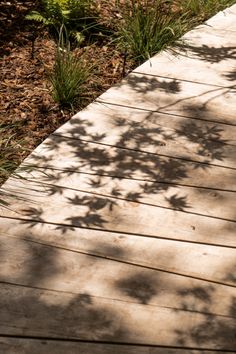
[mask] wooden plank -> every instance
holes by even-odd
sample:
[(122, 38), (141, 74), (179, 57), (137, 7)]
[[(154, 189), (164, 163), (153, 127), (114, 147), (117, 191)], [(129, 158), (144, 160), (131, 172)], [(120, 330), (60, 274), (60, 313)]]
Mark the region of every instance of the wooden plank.
[(102, 175), (109, 175), (113, 177), (121, 177), (131, 179), (139, 179), (147, 181), (152, 181), (184, 185), (217, 189), (235, 191), (236, 169), (226, 168), (218, 166), (190, 161), (169, 156), (139, 152), (91, 142), (87, 142), (56, 136), (54, 135), (49, 138), (35, 150), (33, 154), (26, 160), (24, 165), (36, 165), (37, 167), (67, 169), (78, 172), (84, 172)]
[[(165, 80), (166, 77), (173, 80), (190, 81), (197, 83), (203, 83), (215, 86), (229, 87), (235, 83), (234, 75), (235, 59), (228, 59), (223, 57), (218, 61), (213, 53), (219, 51), (222, 51), (222, 47), (209, 47), (209, 53), (213, 52), (207, 55), (204, 51), (204, 46), (189, 42), (191, 43), (185, 44), (182, 49), (177, 49), (177, 53), (165, 52), (159, 54), (150, 59), (151, 64), (146, 62), (136, 69), (135, 68), (134, 73), (147, 75), (157, 77), (161, 80)], [(230, 47), (228, 50), (230, 56), (234, 49)]]
[(236, 5), (235, 4), (233, 5), (232, 6), (227, 8), (227, 9), (224, 10), (224, 13), (232, 15), (230, 14), (232, 14), (236, 15)]
[[(75, 138), (104, 142), (111, 144), (115, 141), (115, 145), (122, 145), (122, 137), (125, 135), (126, 140), (138, 140), (136, 134), (132, 135), (135, 128), (142, 138), (140, 144), (144, 138), (141, 130), (138, 130), (138, 123), (147, 135), (149, 129), (153, 129), (153, 134), (156, 134), (157, 142), (161, 140), (161, 135), (163, 132), (162, 141), (165, 137), (164, 131), (173, 132), (173, 140), (179, 138), (184, 137), (184, 130), (186, 133), (185, 135), (189, 142), (194, 142), (194, 138), (187, 134), (188, 129), (193, 129), (193, 134), (197, 134), (199, 140), (210, 141), (217, 141), (222, 144), (225, 142), (232, 145), (236, 145), (236, 140), (235, 136), (236, 130), (236, 126), (230, 126), (226, 124), (212, 123), (204, 120), (194, 118), (153, 112), (115, 105), (94, 102), (85, 109), (81, 111), (74, 116), (66, 123), (57, 130), (56, 133), (65, 133)], [(158, 144), (153, 141), (153, 135), (151, 135), (150, 143), (151, 147), (155, 144), (158, 149)], [(146, 144), (145, 148), (148, 149), (150, 145)], [(145, 130), (147, 124), (147, 132)], [(101, 132), (98, 136), (98, 131)]]
[(220, 218), (218, 219), (236, 220), (235, 210), (236, 210), (236, 192), (217, 191), (209, 189), (205, 189), (182, 186), (168, 185), (164, 183), (156, 183), (133, 180), (121, 179), (117, 179), (107, 176), (92, 176), (87, 174), (71, 173), (49, 169), (35, 169), (31, 172), (23, 175), (27, 178), (27, 181), (18, 180), (13, 178), (8, 180), (7, 186), (2, 188), (2, 190), (12, 194), (13, 198), (16, 194), (29, 200), (29, 193), (38, 201), (47, 196), (53, 194), (63, 194), (65, 189), (73, 189), (87, 194), (88, 196), (96, 198), (112, 198), (119, 201), (131, 201), (154, 207), (181, 211), (190, 214), (196, 214), (202, 216)]
[(93, 230), (67, 227), (62, 225), (57, 225), (43, 224), (35, 222), (35, 225), (24, 223), (18, 220), (6, 219), (0, 219), (1, 227), (1, 237), (17, 238), (45, 245), (76, 252), (80, 254), (95, 256), (102, 259), (106, 259), (136, 266), (140, 268), (152, 269), (174, 274), (180, 275), (195, 279), (205, 280), (208, 284), (216, 282), (231, 285), (235, 285), (235, 268), (236, 250), (229, 248), (169, 240), (144, 237), (136, 235), (131, 235)]
[[(147, 133), (149, 129), (153, 129), (153, 133), (157, 135), (156, 139), (161, 139), (161, 135), (163, 131), (163, 138), (165, 138), (165, 130), (173, 132), (172, 140), (186, 136), (190, 143), (195, 141), (187, 133), (188, 129), (194, 128), (192, 134), (197, 134), (200, 141), (217, 141), (222, 144), (226, 143), (236, 146), (236, 140), (235, 136), (236, 130), (236, 126), (218, 123), (213, 123), (209, 121), (205, 121), (203, 117), (198, 119), (189, 117), (184, 117), (176, 115), (171, 115), (167, 113), (151, 112), (117, 105), (94, 102), (75, 115), (66, 123), (55, 131), (55, 133), (67, 134), (71, 137), (107, 143), (117, 145), (121, 145), (123, 134), (129, 142), (129, 140), (138, 140), (136, 134), (132, 137), (133, 129), (137, 128), (137, 130), (143, 139), (142, 131), (138, 131), (138, 123), (145, 131), (147, 123)], [(153, 145), (159, 146), (153, 139), (150, 139), (151, 148)], [(150, 145), (146, 144), (145, 148), (148, 149)], [(101, 134), (97, 135), (100, 130)], [(144, 142), (141, 139), (140, 143)], [(167, 133), (167, 136), (171, 135)]]
[(205, 25), (201, 25), (188, 32), (182, 37), (184, 42), (182, 47), (176, 48), (174, 54), (169, 51), (160, 53), (134, 70), (134, 72), (139, 72), (183, 80), (187, 80), (214, 85), (230, 86), (235, 83), (235, 36), (226, 31), (232, 32), (235, 27), (235, 6), (232, 6), (231, 8), (219, 13), (207, 21)]
[[(220, 44), (221, 48), (225, 46), (226, 47), (235, 45), (235, 36), (234, 32), (236, 31), (235, 20), (235, 14), (231, 11), (233, 10), (229, 8), (219, 12), (216, 15), (210, 18), (204, 23), (201, 24), (194, 28), (190, 31), (184, 34), (183, 39), (188, 38), (195, 42), (199, 37), (203, 41), (210, 46), (214, 44)], [(227, 58), (227, 51), (225, 55)], [(206, 52), (207, 54), (207, 47)]]
[[(117, 200), (118, 198), (94, 196), (78, 190), (65, 189), (60, 193), (55, 194), (48, 191), (46, 187), (42, 186), (36, 186), (35, 195), (31, 195), (31, 182), (23, 180), (19, 182), (25, 187), (24, 193), (28, 193), (28, 199), (23, 201), (17, 198), (10, 211), (4, 208), (1, 212), (2, 216), (10, 216), (16, 218), (20, 218), (29, 222), (29, 225), (36, 222), (46, 222), (63, 224), (73, 227), (82, 227), (100, 229), (119, 232), (152, 236), (154, 237), (159, 236), (163, 238), (185, 240), (231, 246), (235, 246), (235, 235), (236, 225), (235, 221), (229, 221), (225, 219), (214, 218), (207, 216), (189, 214), (181, 211), (152, 206), (129, 201)], [(12, 199), (4, 198), (11, 204)], [(9, 184), (5, 186), (10, 191)], [(12, 192), (17, 193), (15, 187)], [(21, 188), (18, 192), (23, 192)]]
[(105, 300), (92, 298), (89, 294), (74, 295), (58, 293), (2, 284), (0, 288), (1, 310), (0, 334), (10, 333), (14, 335), (54, 337), (58, 338), (109, 341), (114, 342), (152, 345), (177, 346), (194, 347), (227, 350), (235, 350), (235, 321), (231, 319), (217, 316), (211, 317), (200, 314), (166, 309), (156, 309), (139, 304), (124, 304), (118, 301)]
[(190, 81), (212, 85), (230, 86), (236, 82), (234, 73), (235, 71), (235, 45), (234, 36), (229, 36), (225, 29), (221, 32), (219, 32), (206, 26), (201, 26), (189, 32), (183, 36), (184, 43), (179, 48), (177, 47), (174, 52), (166, 51), (159, 53), (133, 71), (135, 72), (150, 75), (156, 75), (169, 78)]
[(234, 104), (235, 100), (235, 91), (232, 89), (217, 87), (213, 87), (209, 85), (190, 82), (172, 79), (164, 79), (147, 75), (135, 74), (129, 74), (121, 83), (113, 87), (100, 96), (97, 100), (99, 102), (120, 104), (128, 107), (133, 106), (137, 108), (179, 115), (205, 119), (210, 121), (235, 125), (235, 121), (236, 109)]
[[(235, 12), (236, 6), (234, 5), (233, 5), (225, 10), (218, 13), (214, 16), (209, 19), (206, 23), (207, 25), (212, 27), (212, 31), (223, 30), (226, 32), (228, 31), (231, 32), (236, 31), (236, 26), (235, 17), (236, 19)], [(233, 35), (231, 35), (231, 39), (233, 37), (234, 39)], [(229, 33), (227, 37), (230, 37)]]
[[(182, 349), (170, 348), (161, 348), (146, 346), (124, 345), (109, 344), (89, 343), (67, 341), (38, 339), (16, 338), (8, 338), (0, 336), (0, 353), (5, 354), (40, 354), (44, 353), (57, 354), (63, 354), (67, 353), (72, 354), (112, 354), (110, 353), (119, 354), (189, 354), (209, 354), (209, 351), (201, 350), (193, 350), (181, 348)], [(211, 351), (210, 354), (222, 354), (227, 353), (226, 351)]]
[(129, 108), (97, 103), (93, 103), (88, 108), (74, 116), (71, 120), (56, 131), (56, 134), (71, 138), (76, 138), (89, 141), (97, 141), (106, 144), (154, 153), (164, 154), (169, 156), (190, 159), (201, 162), (207, 162), (218, 165), (231, 167), (235, 168), (236, 144), (236, 126), (230, 127), (226, 125), (213, 123), (192, 119), (149, 112), (145, 112)]
[(82, 294), (89, 294), (98, 301), (109, 300), (122, 302), (125, 307), (127, 303), (136, 304), (144, 304), (149, 310), (168, 309), (175, 311), (183, 311), (212, 316), (236, 317), (231, 309), (236, 293), (236, 288), (229, 286), (216, 284), (186, 276), (145, 268), (135, 265), (92, 256), (75, 252), (68, 250), (51, 247), (26, 240), (1, 236), (0, 282), (4, 282), (43, 289), (65, 292), (78, 296)]

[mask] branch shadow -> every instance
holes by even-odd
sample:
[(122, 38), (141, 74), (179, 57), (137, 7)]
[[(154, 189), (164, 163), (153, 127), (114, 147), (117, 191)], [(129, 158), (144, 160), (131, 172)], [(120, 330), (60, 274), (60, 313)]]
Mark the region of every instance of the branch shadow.
[(204, 44), (200, 46), (192, 45), (190, 43), (184, 42), (185, 43), (179, 45), (178, 52), (181, 56), (181, 53), (185, 53), (190, 52), (190, 56), (195, 55), (198, 59), (214, 64), (214, 63), (218, 63), (224, 60), (231, 59), (235, 59), (236, 57), (236, 47), (234, 46), (224, 46), (218, 47), (206, 45)]
[(165, 80), (154, 77), (145, 76), (137, 74), (133, 75), (132, 74), (128, 76), (128, 84), (135, 92), (145, 94), (148, 92), (153, 91), (159, 89), (166, 93), (175, 94), (180, 92), (181, 90), (181, 84), (178, 80), (172, 79)]
[(225, 77), (227, 77), (229, 81), (236, 81), (236, 69), (235, 69), (231, 71), (226, 74), (225, 73)]

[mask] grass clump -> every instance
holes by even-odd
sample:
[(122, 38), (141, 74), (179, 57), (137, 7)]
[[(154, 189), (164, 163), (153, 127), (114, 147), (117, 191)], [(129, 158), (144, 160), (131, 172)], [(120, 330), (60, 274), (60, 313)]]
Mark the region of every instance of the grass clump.
[(234, 4), (236, 0), (174, 0), (123, 0), (125, 1), (118, 0), (119, 6), (121, 10), (122, 18), (118, 32), (118, 41), (121, 48), (134, 60), (137, 65), (146, 60), (166, 47), (174, 43), (187, 31), (206, 20), (221, 10)]
[(69, 106), (73, 107), (73, 105), (76, 101), (78, 102), (82, 97), (81, 95), (91, 70), (89, 66), (85, 64), (82, 58), (77, 58), (70, 49), (70, 45), (69, 41), (64, 39), (67, 35), (63, 36), (63, 29), (61, 29), (59, 38), (59, 42), (56, 50), (55, 61), (53, 69), (49, 77), (50, 81), (52, 85), (52, 96), (54, 100), (58, 103), (63, 106)]
[(151, 0), (137, 1), (133, 0), (129, 1), (127, 0), (124, 5), (122, 16), (123, 18), (119, 34), (119, 42), (123, 49), (134, 59), (137, 64), (147, 59), (178, 39), (187, 29), (187, 24), (185, 21), (185, 15), (178, 16), (172, 11), (170, 6), (166, 7), (163, 7), (163, 1)]

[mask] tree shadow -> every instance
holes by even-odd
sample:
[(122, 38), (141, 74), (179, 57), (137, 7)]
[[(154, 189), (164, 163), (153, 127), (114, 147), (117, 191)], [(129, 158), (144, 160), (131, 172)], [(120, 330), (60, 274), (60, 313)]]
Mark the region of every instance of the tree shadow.
[[(66, 264), (60, 263), (61, 250), (51, 246), (36, 244), (38, 243), (15, 240), (18, 250), (9, 251), (9, 241), (12, 239), (6, 241), (6, 247), (1, 241), (0, 248), (3, 258), (1, 258), (1, 264), (8, 265), (1, 274), (0, 284), (1, 300), (1, 320), (6, 322), (11, 328), (15, 327), (14, 334), (19, 335), (23, 334), (25, 328), (27, 328), (27, 336), (42, 336), (62, 338), (96, 340), (106, 340), (119, 338), (119, 340), (128, 335), (129, 332), (124, 323), (122, 325), (117, 313), (112, 307), (112, 299), (108, 301), (83, 291), (78, 291), (81, 274), (76, 274), (71, 271), (71, 278), (69, 283), (63, 278), (63, 274), (70, 272), (69, 265), (73, 266), (73, 263), (68, 258)], [(14, 264), (14, 258), (20, 266), (9, 278), (9, 270)], [(93, 260), (92, 264), (96, 267), (97, 258)], [(74, 285), (73, 291), (70, 285), (71, 281)], [(22, 319), (25, 319), (25, 325), (22, 326)], [(64, 289), (60, 287), (64, 283)], [(20, 254), (24, 254), (23, 259)]]
[(236, 268), (236, 264), (235, 262), (234, 267), (233, 266), (231, 270), (230, 268), (227, 273), (227, 276), (225, 278), (226, 281), (230, 281), (232, 283), (236, 285), (236, 274), (235, 270)]
[[(13, 324), (19, 328), (19, 336), (23, 330), (20, 324), (22, 317), (27, 316), (27, 336), (35, 336), (35, 332), (40, 336), (54, 337), (55, 335), (61, 339), (65, 338), (95, 341), (98, 340), (106, 340), (118, 338), (122, 341), (122, 337), (128, 334), (128, 330), (125, 329), (125, 326), (121, 326), (117, 318), (116, 312), (107, 308), (101, 304), (97, 305), (89, 294), (83, 294), (71, 296), (65, 294), (55, 293), (50, 291), (34, 290), (28, 288), (23, 291), (21, 289), (16, 292), (18, 296), (15, 300), (13, 295), (7, 297), (2, 290), (1, 304), (6, 306), (2, 318)], [(1, 284), (1, 288), (11, 293), (11, 287), (6, 285), (5, 289)], [(15, 312), (19, 316), (12, 318), (8, 318)], [(46, 326), (42, 327), (42, 320)], [(54, 305), (49, 303), (54, 301)], [(62, 304), (64, 299), (65, 305)]]
[(156, 279), (151, 275), (147, 275), (147, 273), (141, 272), (135, 272), (133, 275), (125, 277), (118, 279), (115, 283), (115, 287), (121, 292), (138, 301), (143, 304), (148, 304), (153, 297), (157, 294), (158, 290), (158, 284), (156, 284)]
[[(127, 118), (119, 113), (113, 119), (111, 123), (113, 129), (120, 132), (113, 144), (105, 143), (109, 137), (109, 131), (99, 130), (96, 121), (79, 117), (73, 118), (67, 128), (66, 132), (52, 134), (43, 144), (43, 153), (34, 152), (30, 158), (30, 164), (34, 166), (43, 189), (39, 188), (39, 194), (43, 192), (49, 203), (58, 197), (67, 210), (79, 210), (67, 216), (55, 227), (63, 232), (67, 230), (62, 224), (72, 227), (87, 227), (106, 228), (107, 216), (110, 212), (114, 214), (120, 209), (121, 201), (155, 206), (172, 210), (191, 213), (192, 209), (191, 199), (187, 193), (193, 191), (202, 198), (202, 187), (207, 189), (209, 185), (204, 185), (204, 180), (198, 186), (191, 182), (191, 178), (196, 173), (203, 174), (221, 161), (224, 167), (225, 152), (228, 142), (224, 137), (224, 125), (206, 121), (200, 122), (193, 119), (179, 119), (178, 124), (168, 129), (163, 125), (158, 124), (158, 119), (154, 121), (154, 113), (147, 112), (141, 120), (135, 121), (131, 116)], [(26, 218), (23, 222), (31, 227), (45, 221), (43, 213), (43, 207), (34, 205), (20, 209)], [(76, 174), (86, 177), (86, 188), (82, 187), (77, 183), (72, 185), (72, 191), (69, 197), (64, 192), (71, 189), (65, 180), (75, 179)], [(199, 106), (193, 104), (185, 107), (186, 112), (199, 111)], [(195, 151), (193, 159), (183, 144), (191, 144)], [(172, 156), (176, 145), (180, 151), (180, 155)], [(204, 114), (210, 116), (211, 112), (204, 106)], [(171, 145), (171, 152), (167, 150)], [(161, 201), (154, 201), (158, 197)], [(188, 190), (181, 188), (187, 186)], [(174, 187), (175, 191), (171, 192)]]
[(231, 71), (224, 75), (226, 76), (229, 81), (235, 81), (236, 79), (236, 69), (235, 69)]
[[(222, 138), (223, 128), (217, 125), (218, 124), (212, 125), (208, 125), (200, 126), (195, 122), (184, 123), (177, 131), (177, 135), (185, 137), (189, 141), (198, 144), (197, 154), (207, 158), (209, 161), (214, 160), (223, 161), (225, 157), (222, 147), (229, 142)], [(188, 110), (191, 110), (191, 106), (188, 106)], [(196, 109), (195, 105), (192, 109)]]
[(127, 79), (127, 84), (136, 92), (140, 93), (145, 94), (148, 92), (153, 91), (159, 89), (165, 92), (166, 93), (175, 94), (180, 92), (181, 90), (181, 83), (178, 81), (174, 79), (168, 79), (166, 80), (155, 77), (146, 76), (140, 75), (137, 73), (134, 75), (130, 74), (126, 79)]
[(178, 54), (185, 53), (192, 53), (189, 56), (195, 55), (198, 59), (214, 64), (214, 63), (218, 63), (224, 60), (231, 59), (236, 59), (236, 47), (232, 46), (224, 46), (218, 47), (206, 45), (204, 44), (200, 46), (192, 45), (189, 43), (185, 42), (182, 44), (180, 44), (178, 50)]
[[(218, 343), (216, 348), (220, 349), (227, 348), (230, 343), (235, 343), (235, 329), (236, 313), (235, 309), (236, 301), (236, 296), (231, 296), (227, 309), (227, 314), (230, 319), (231, 317), (233, 321), (227, 322), (226, 317), (215, 317), (214, 314), (208, 312), (209, 307), (213, 303), (216, 289), (214, 286), (210, 285), (204, 288), (201, 286), (182, 289), (179, 292), (182, 298), (182, 308), (187, 311), (198, 311), (206, 314), (205, 318), (201, 324), (201, 325), (196, 326), (190, 330), (184, 331), (180, 329), (176, 330), (177, 342), (181, 345), (185, 346), (189, 342), (189, 338), (196, 346), (206, 346), (209, 341), (212, 343)], [(230, 272), (226, 277), (228, 280), (232, 270), (236, 268), (232, 264)]]
[[(178, 344), (184, 346), (186, 342), (189, 342), (189, 339), (194, 342), (196, 346), (203, 346), (210, 342), (213, 343), (217, 343), (217, 349), (223, 350), (229, 348), (229, 343), (234, 343), (235, 343), (235, 323), (233, 322), (228, 323), (223, 319), (216, 319), (213, 315), (208, 315), (201, 325), (196, 327), (190, 331), (185, 332), (184, 334), (182, 330), (175, 331), (178, 338)], [(232, 349), (233, 351), (235, 345), (233, 344)]]
[[(74, 254), (69, 254), (64, 263), (61, 252), (67, 251), (52, 246), (42, 245), (15, 239), (11, 240), (12, 245), (16, 247), (13, 254), (9, 248), (9, 240), (6, 236), (6, 249), (1, 242), (0, 252), (9, 268), (5, 268), (5, 276), (1, 275), (0, 281), (1, 303), (0, 310), (2, 323), (7, 326), (4, 333), (17, 336), (52, 339), (78, 341), (103, 343), (105, 347), (110, 344), (117, 344), (118, 354), (122, 353), (123, 344), (150, 346), (154, 349), (163, 345), (163, 353), (170, 347), (185, 351), (191, 348), (204, 348), (210, 350), (233, 350), (235, 341), (235, 330), (234, 326), (236, 297), (228, 297), (229, 301), (225, 303), (224, 315), (213, 313), (213, 305), (216, 301), (215, 294), (218, 284), (210, 285), (206, 282), (199, 280), (199, 285), (179, 283), (176, 278), (174, 283), (171, 278), (160, 276), (159, 272), (152, 270), (135, 267), (117, 268), (117, 273), (109, 274), (109, 269), (113, 267), (110, 259), (105, 257), (123, 257), (128, 260), (128, 255), (125, 249), (106, 243), (94, 243), (94, 251), (103, 253), (103, 258), (93, 257), (80, 263), (72, 259)], [(96, 280), (98, 288), (103, 285), (103, 296), (99, 296), (96, 288), (92, 291), (84, 291), (81, 282), (82, 275), (80, 269), (85, 273), (88, 268), (95, 270), (92, 276)], [(105, 272), (102, 280), (95, 275), (101, 261)], [(160, 336), (160, 325), (159, 316), (168, 336), (167, 340)], [(107, 279), (112, 279), (112, 284), (114, 291), (112, 295), (106, 290), (108, 286)], [(162, 305), (161, 294), (167, 297), (173, 293), (165, 306)], [(15, 261), (20, 262), (16, 273), (11, 273), (11, 267), (15, 266)], [(142, 331), (149, 323), (158, 327), (145, 328), (145, 335)], [(64, 278), (69, 271), (71, 278)], [(173, 302), (173, 295), (179, 298)], [(177, 319), (173, 324), (170, 319)], [(125, 300), (127, 296), (131, 301)], [(126, 269), (130, 270), (128, 275)], [(233, 268), (228, 271), (233, 272)]]

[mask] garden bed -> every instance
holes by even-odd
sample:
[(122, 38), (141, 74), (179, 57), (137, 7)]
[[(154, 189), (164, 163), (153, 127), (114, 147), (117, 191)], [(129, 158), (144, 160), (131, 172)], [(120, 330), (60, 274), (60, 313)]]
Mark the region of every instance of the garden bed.
[[(0, 2), (0, 19), (3, 25), (0, 30), (1, 84), (0, 95), (0, 184), (4, 182), (9, 175), (30, 152), (51, 133), (68, 120), (77, 111), (83, 108), (111, 86), (119, 81), (138, 64), (132, 56), (127, 54), (112, 40), (111, 35), (103, 35), (99, 40), (83, 42), (83, 45), (78, 48), (74, 47), (73, 52), (79, 57), (83, 54), (85, 63), (92, 64), (93, 69), (88, 79), (81, 98), (72, 106), (64, 107), (54, 101), (51, 95), (51, 88), (48, 78), (48, 73), (52, 70), (54, 63), (56, 44), (46, 27), (25, 19), (25, 17), (31, 10), (40, 7), (40, 1), (21, 1), (13, 0)], [(108, 29), (115, 32), (122, 20), (123, 2), (98, 0), (97, 4), (100, 17)], [(232, 0), (216, 1), (211, 0), (212, 7), (205, 11), (196, 14), (197, 9), (191, 8), (191, 14), (192, 22), (187, 29), (203, 21), (217, 11), (234, 3)], [(168, 1), (163, 1), (163, 15), (174, 16), (181, 16), (186, 10), (183, 6), (183, 1), (171, 1), (171, 8)]]

